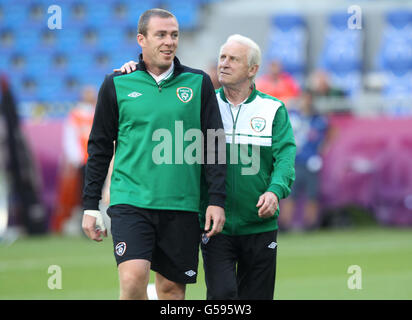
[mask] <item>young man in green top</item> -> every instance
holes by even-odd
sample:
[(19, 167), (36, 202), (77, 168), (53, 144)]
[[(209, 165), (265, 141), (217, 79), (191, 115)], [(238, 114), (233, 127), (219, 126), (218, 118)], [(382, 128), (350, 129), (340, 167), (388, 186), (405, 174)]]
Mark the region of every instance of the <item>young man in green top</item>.
[[(130, 74), (116, 73), (106, 76), (100, 90), (88, 146), (89, 157), (87, 161), (83, 197), (85, 211), (82, 226), (87, 236), (96, 241), (101, 241), (100, 235), (106, 235), (98, 207), (103, 185), (113, 153), (115, 153), (110, 189), (110, 206), (107, 213), (110, 217), (115, 257), (118, 265), (121, 299), (147, 299), (147, 287), (151, 268), (156, 272), (156, 288), (159, 299), (184, 299), (186, 283), (196, 282), (200, 233), (198, 216), (200, 196), (201, 163), (189, 164), (185, 162), (165, 163), (155, 157), (154, 151), (159, 142), (153, 138), (158, 130), (166, 130), (175, 136), (174, 149), (181, 142), (184, 149), (190, 142), (179, 138), (175, 130), (178, 124), (186, 130), (195, 129), (205, 134), (208, 129), (223, 129), (216, 98), (210, 78), (204, 72), (181, 65), (175, 55), (178, 43), (179, 32), (177, 20), (170, 12), (160, 9), (151, 9), (142, 14), (139, 20), (137, 40), (142, 50), (137, 70)], [(224, 221), (225, 187), (226, 166), (217, 162), (203, 165), (207, 180), (210, 199), (206, 213), (208, 235), (213, 236), (222, 230)], [(215, 150), (216, 159), (219, 151)]]
[[(286, 107), (280, 100), (260, 92), (255, 88), (254, 81), (261, 62), (261, 54), (258, 45), (250, 39), (239, 35), (232, 35), (221, 48), (218, 63), (218, 77), (222, 88), (215, 90), (226, 136), (226, 161), (227, 165), (226, 188), (227, 196), (225, 206), (226, 221), (222, 232), (212, 238), (204, 237), (201, 244), (203, 256), (208, 299), (273, 299), (276, 267), (277, 243), (277, 219), (279, 215), (279, 201), (289, 195), (295, 176), (294, 166), (296, 150), (295, 140)], [(203, 192), (200, 220), (201, 227), (205, 226), (206, 218), (207, 192)], [(135, 62), (130, 62), (121, 67), (122, 72), (129, 72), (135, 68)]]

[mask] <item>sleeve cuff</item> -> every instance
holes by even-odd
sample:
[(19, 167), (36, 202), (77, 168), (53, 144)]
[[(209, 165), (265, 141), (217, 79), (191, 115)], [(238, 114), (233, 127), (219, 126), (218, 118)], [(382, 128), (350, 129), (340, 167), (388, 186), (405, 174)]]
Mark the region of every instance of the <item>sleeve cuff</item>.
[(221, 207), (224, 209), (225, 207), (225, 198), (227, 198), (223, 195), (217, 194), (213, 194), (209, 196), (209, 205), (213, 205)]
[(99, 211), (99, 203), (100, 199), (85, 199), (84, 198), (83, 203), (84, 210), (94, 210)]
[(281, 187), (277, 185), (272, 185), (266, 190), (269, 191), (275, 194), (277, 197), (279, 201), (284, 198), (283, 195), (283, 191)]

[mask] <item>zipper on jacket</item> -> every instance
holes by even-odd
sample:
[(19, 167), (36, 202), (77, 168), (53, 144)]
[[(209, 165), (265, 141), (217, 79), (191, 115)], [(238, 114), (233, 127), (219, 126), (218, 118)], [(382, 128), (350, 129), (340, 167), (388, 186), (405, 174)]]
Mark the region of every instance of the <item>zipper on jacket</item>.
[[(242, 105), (243, 104), (239, 105), (239, 109), (236, 116), (236, 120), (233, 116), (233, 115), (230, 102), (228, 104), (232, 119), (233, 123), (232, 132), (232, 148), (236, 147), (235, 146), (235, 141), (236, 127), (239, 116), (241, 109)], [(232, 229), (232, 233), (235, 234), (236, 229), (236, 225), (235, 221), (237, 214), (237, 203), (238, 202), (234, 201), (233, 206), (233, 213), (234, 213), (232, 217), (233, 224)], [(235, 166), (231, 166), (232, 168), (232, 177), (233, 195), (232, 199), (235, 199), (236, 193), (236, 189), (235, 191), (236, 186), (235, 173), (237, 167)], [(238, 158), (237, 161), (239, 160)]]

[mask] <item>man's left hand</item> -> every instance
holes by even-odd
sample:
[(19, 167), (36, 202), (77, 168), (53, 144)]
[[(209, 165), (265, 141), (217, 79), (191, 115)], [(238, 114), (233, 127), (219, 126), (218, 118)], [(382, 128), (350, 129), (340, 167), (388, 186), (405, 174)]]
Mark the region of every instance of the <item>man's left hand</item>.
[(256, 206), (257, 207), (259, 208), (258, 212), (258, 216), (261, 218), (267, 218), (272, 217), (275, 213), (278, 207), (279, 202), (278, 197), (272, 192), (268, 191), (266, 192), (260, 196), (258, 202)]

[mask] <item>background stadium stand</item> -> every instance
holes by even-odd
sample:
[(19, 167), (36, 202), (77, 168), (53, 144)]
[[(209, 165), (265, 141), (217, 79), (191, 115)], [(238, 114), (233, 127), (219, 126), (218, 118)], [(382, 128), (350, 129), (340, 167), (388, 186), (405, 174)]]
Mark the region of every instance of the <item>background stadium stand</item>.
[(307, 62), (307, 41), (308, 41), (306, 25), (304, 16), (300, 14), (290, 14), (280, 14), (274, 15), (271, 21), (270, 33), (268, 43), (268, 48), (265, 54), (267, 60), (277, 60), (282, 61), (283, 69), (292, 75), (301, 85), (304, 84), (304, 79)]
[(383, 95), (384, 99), (397, 99), (390, 107), (390, 113), (400, 115), (405, 113), (409, 114), (408, 107), (404, 105), (404, 101), (411, 98), (412, 90), (412, 11), (406, 10), (393, 10), (386, 13), (385, 18), (385, 27), (382, 39), (381, 47), (377, 56), (377, 69), (381, 71), (384, 75), (385, 82), (383, 88)]
[(344, 11), (342, 12), (335, 12), (329, 15), (327, 25), (323, 49), (320, 56), (319, 67), (324, 70), (328, 71), (334, 84), (344, 90), (351, 96), (356, 95), (362, 88), (362, 84), (361, 80), (362, 72), (363, 47), (362, 36), (362, 30), (348, 29), (348, 20), (351, 15)]
[[(160, 6), (172, 11), (178, 18), (181, 30), (188, 31), (196, 29), (199, 24), (200, 7), (209, 1), (190, 1), (176, 0), (172, 1), (144, 0), (134, 1), (110, 0), (105, 2), (93, 0), (75, 0), (49, 2), (44, 0), (26, 1), (1, 1), (0, 3), (0, 32), (1, 52), (0, 69), (13, 74), (13, 86), (17, 92), (25, 92), (19, 97), (19, 101), (42, 101), (46, 102), (65, 101), (77, 101), (79, 86), (86, 84), (100, 85), (105, 74), (110, 72), (114, 66), (118, 66), (131, 59), (135, 59), (140, 52), (136, 42), (137, 21), (140, 15), (147, 9)], [(51, 30), (47, 29), (47, 20), (51, 15), (46, 12), (49, 5), (60, 5), (62, 12), (62, 29)]]

